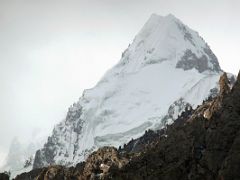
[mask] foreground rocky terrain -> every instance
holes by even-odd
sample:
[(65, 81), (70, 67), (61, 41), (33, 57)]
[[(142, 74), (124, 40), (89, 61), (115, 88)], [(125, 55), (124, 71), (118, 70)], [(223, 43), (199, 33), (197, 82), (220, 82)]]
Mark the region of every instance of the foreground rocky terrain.
[[(129, 143), (117, 149), (113, 147), (103, 147), (92, 153), (85, 162), (81, 162), (74, 167), (67, 167), (55, 165), (37, 169), (31, 171), (17, 176), (15, 180), (29, 180), (34, 179), (43, 180), (78, 179), (82, 180), (93, 179), (140, 180), (142, 179), (181, 180), (212, 180), (216, 179), (225, 180), (234, 180), (240, 179), (239, 168), (240, 170), (240, 74), (238, 75), (237, 80), (233, 87), (231, 88), (226, 74), (223, 74), (220, 79), (220, 92), (218, 96), (214, 98), (210, 98), (194, 110), (189, 105), (185, 110), (172, 125), (169, 125), (165, 128), (158, 131), (147, 130), (141, 138), (131, 140)], [(1, 173), (0, 178), (3, 179), (4, 175)]]

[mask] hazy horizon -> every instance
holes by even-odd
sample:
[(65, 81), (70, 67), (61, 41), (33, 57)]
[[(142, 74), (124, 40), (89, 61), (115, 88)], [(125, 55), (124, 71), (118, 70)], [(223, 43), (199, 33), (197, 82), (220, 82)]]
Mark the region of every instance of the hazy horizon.
[(122, 53), (150, 16), (153, 12), (164, 16), (171, 13), (191, 28), (197, 31), (210, 46), (212, 50), (218, 58), (221, 68), (226, 71), (237, 74), (240, 68), (238, 50), (240, 39), (240, 10), (240, 2), (236, 0), (228, 0), (198, 1), (184, 0), (180, 1), (174, 0), (165, 1), (161, 0), (144, 0), (140, 1), (134, 0), (130, 1), (124, 0), (118, 1), (104, 0), (100, 1), (96, 0), (85, 1), (81, 0), (40, 1), (34, 0), (0, 0), (0, 74), (1, 84), (0, 95), (2, 100), (0, 104), (1, 121), (0, 132), (0, 160), (7, 154), (12, 139), (17, 136), (20, 141), (27, 142), (39, 134), (46, 135), (50, 133), (54, 125), (65, 117), (68, 107), (79, 99), (84, 89), (92, 88), (101, 78), (106, 71), (119, 61)]

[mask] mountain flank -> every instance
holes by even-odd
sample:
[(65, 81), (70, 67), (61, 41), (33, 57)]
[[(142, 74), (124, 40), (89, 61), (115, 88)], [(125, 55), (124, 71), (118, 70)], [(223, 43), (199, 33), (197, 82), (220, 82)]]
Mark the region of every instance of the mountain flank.
[(225, 73), (220, 77), (220, 92), (218, 96), (208, 99), (194, 110), (190, 107), (186, 108), (173, 124), (166, 126), (166, 128), (157, 131), (147, 130), (144, 135), (137, 139), (133, 139), (122, 147), (117, 148), (111, 147), (103, 147), (94, 152), (88, 157), (86, 161), (78, 164), (74, 167), (52, 166), (34, 170), (28, 173), (22, 174), (16, 177), (16, 180), (29, 179), (42, 179), (46, 180), (55, 179), (80, 179), (84, 180), (91, 179), (95, 180), (100, 179), (133, 180), (153, 180), (157, 179), (166, 180), (200, 180), (204, 179), (209, 180), (235, 180), (240, 179), (239, 168), (240, 170), (240, 107), (240, 73), (232, 89)]

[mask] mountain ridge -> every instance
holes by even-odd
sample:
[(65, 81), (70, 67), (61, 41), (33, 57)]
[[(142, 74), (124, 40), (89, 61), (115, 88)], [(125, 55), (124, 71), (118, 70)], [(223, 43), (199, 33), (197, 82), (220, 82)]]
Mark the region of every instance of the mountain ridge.
[[(197, 107), (196, 109), (188, 108), (179, 116), (173, 124), (169, 125), (163, 129), (157, 131), (147, 130), (144, 135), (137, 139), (133, 139), (122, 147), (118, 149), (111, 147), (103, 147), (90, 154), (86, 161), (80, 163), (75, 167), (67, 167), (56, 165), (33, 170), (31, 172), (22, 174), (16, 177), (16, 180), (28, 179), (30, 177), (37, 177), (37, 179), (59, 179), (63, 178), (70, 179), (80, 179), (85, 180), (90, 179), (95, 180), (102, 179), (106, 180), (110, 179), (127, 180), (161, 179), (166, 180), (192, 179), (197, 180), (205, 179), (212, 180), (221, 179), (225, 180), (240, 179), (239, 170), (240, 124), (240, 71), (237, 80), (232, 87), (225, 72), (221, 77), (219, 81), (220, 87), (220, 92), (215, 98), (210, 98)], [(206, 112), (210, 112), (211, 116), (206, 116)]]

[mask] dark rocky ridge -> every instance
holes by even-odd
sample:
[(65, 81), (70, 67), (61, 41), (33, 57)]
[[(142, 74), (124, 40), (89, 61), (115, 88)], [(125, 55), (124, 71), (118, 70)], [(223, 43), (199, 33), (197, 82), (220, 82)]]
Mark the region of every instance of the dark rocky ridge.
[(240, 72), (237, 79), (237, 81), (231, 90), (225, 73), (220, 80), (220, 94), (214, 98), (206, 101), (196, 109), (187, 108), (185, 112), (172, 124), (161, 130), (155, 132), (150, 130), (146, 132), (143, 136), (130, 142), (117, 150), (112, 147), (104, 147), (93, 153), (89, 157), (86, 162), (78, 164), (76, 167), (51, 166), (46, 168), (37, 169), (30, 172), (17, 176), (15, 180), (30, 179), (42, 179), (46, 180), (51, 179), (102, 179), (131, 180), (155, 179), (168, 180), (213, 180), (217, 179), (222, 180), (236, 180), (240, 179), (239, 168), (240, 170)]
[(9, 180), (9, 175), (6, 173), (0, 173), (0, 180)]
[[(74, 143), (74, 156), (76, 156), (75, 150), (76, 152), (78, 148), (78, 141), (79, 137), (81, 134), (82, 130), (82, 126), (84, 122), (83, 120), (78, 120), (80, 117), (82, 113), (82, 107), (75, 103), (69, 108), (66, 118), (65, 124), (58, 124), (53, 130), (52, 136), (49, 136), (47, 141), (44, 145), (44, 146), (41, 150), (37, 150), (35, 156), (33, 164), (33, 169), (41, 168), (47, 165), (43, 163), (45, 162), (48, 164), (56, 164), (55, 160), (54, 162), (54, 158), (56, 155), (56, 149), (60, 148), (64, 145), (59, 142), (59, 134), (57, 130), (58, 129), (64, 129), (64, 126), (71, 124), (75, 124), (73, 131), (76, 132), (78, 136), (76, 142), (72, 142)], [(65, 157), (69, 156), (70, 155), (66, 152), (65, 154), (58, 154), (58, 156), (64, 155)], [(65, 131), (67, 131), (66, 128)]]

